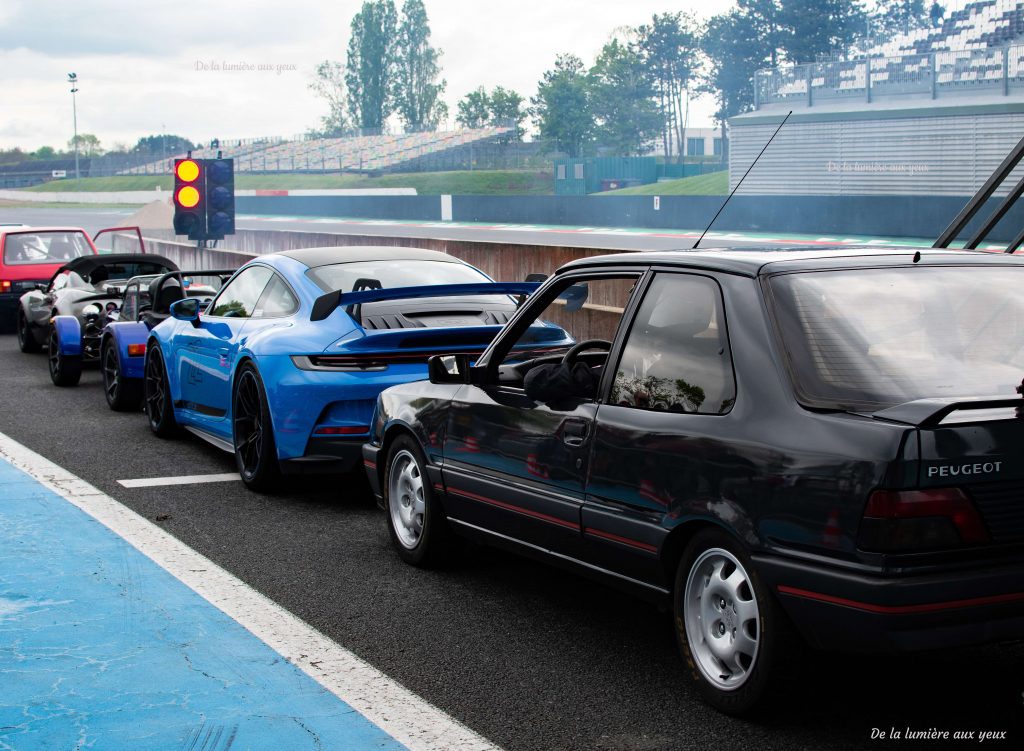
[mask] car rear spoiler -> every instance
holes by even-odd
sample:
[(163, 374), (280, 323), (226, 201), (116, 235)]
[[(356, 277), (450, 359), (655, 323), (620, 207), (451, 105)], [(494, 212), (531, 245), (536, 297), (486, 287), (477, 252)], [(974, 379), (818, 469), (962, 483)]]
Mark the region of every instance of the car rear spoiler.
[(336, 308), (363, 305), (361, 304), (391, 300), (422, 298), (455, 297), (477, 295), (530, 295), (541, 285), (530, 282), (484, 283), (436, 285), (374, 289), (353, 292), (333, 291), (320, 296), (314, 303), (310, 317), (311, 321), (324, 320), (331, 315)]
[(1021, 398), (1009, 398), (1001, 396), (975, 397), (952, 399), (942, 399), (930, 398), (910, 401), (872, 413), (873, 418), (901, 423), (921, 428), (937, 427), (948, 415), (960, 411), (1018, 407), (1018, 418), (1023, 414), (1024, 402)]

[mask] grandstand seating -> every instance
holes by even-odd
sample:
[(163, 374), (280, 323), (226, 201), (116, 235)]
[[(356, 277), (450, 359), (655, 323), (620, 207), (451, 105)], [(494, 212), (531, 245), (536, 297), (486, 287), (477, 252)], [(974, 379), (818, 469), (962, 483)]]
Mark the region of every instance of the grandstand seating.
[(813, 63), (758, 72), (756, 80), (759, 104), (813, 98), (866, 95), (869, 85), (872, 94), (907, 94), (918, 92), (978, 91), (1012, 82), (1024, 84), (1024, 0), (977, 0), (950, 14), (940, 26), (916, 29), (871, 46), (847, 60)]
[[(274, 139), (253, 139), (243, 142), (222, 141), (218, 149), (200, 149), (193, 152), (195, 158), (214, 158), (219, 150), (223, 157), (235, 159), (235, 172), (349, 171), (370, 172), (389, 170), (423, 157), (474, 143), (490, 141), (512, 131), (507, 127), (490, 126), (484, 128), (426, 132), (394, 135), (360, 136), (342, 138)], [(174, 159), (185, 155), (177, 156), (127, 170), (123, 174), (171, 172)]]

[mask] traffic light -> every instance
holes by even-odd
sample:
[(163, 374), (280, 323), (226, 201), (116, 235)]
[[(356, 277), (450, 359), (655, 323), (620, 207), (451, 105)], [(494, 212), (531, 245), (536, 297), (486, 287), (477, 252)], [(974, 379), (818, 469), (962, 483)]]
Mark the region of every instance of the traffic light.
[(207, 239), (222, 239), (226, 234), (235, 234), (235, 204), (233, 166), (233, 159), (211, 159), (206, 161), (206, 223)]
[(206, 189), (205, 160), (188, 159), (176, 159), (174, 165), (174, 190), (173, 199), (174, 209), (173, 226), (176, 235), (186, 235), (192, 240), (206, 240), (206, 206), (205, 197)]

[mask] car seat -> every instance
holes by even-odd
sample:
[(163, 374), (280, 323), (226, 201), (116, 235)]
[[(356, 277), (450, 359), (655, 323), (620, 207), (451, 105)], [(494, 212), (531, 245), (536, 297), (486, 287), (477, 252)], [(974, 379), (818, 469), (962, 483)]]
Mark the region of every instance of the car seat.
[(60, 260), (70, 260), (77, 257), (74, 245), (66, 239), (58, 237), (52, 240), (50, 244), (48, 254), (51, 259)]

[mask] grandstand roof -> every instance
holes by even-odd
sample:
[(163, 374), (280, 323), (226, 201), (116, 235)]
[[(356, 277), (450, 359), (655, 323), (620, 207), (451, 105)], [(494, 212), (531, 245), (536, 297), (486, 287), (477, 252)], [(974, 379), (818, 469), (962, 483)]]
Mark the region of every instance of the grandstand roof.
[[(1024, 98), (1019, 96), (1009, 97), (992, 93), (983, 95), (966, 95), (935, 100), (925, 96), (908, 96), (882, 99), (867, 106), (862, 98), (831, 99), (810, 107), (793, 109), (790, 121), (869, 120), (914, 117), (941, 117), (1024, 112)], [(728, 119), (730, 125), (749, 125), (773, 122), (777, 123), (784, 114), (792, 108), (789, 103), (775, 103)]]

